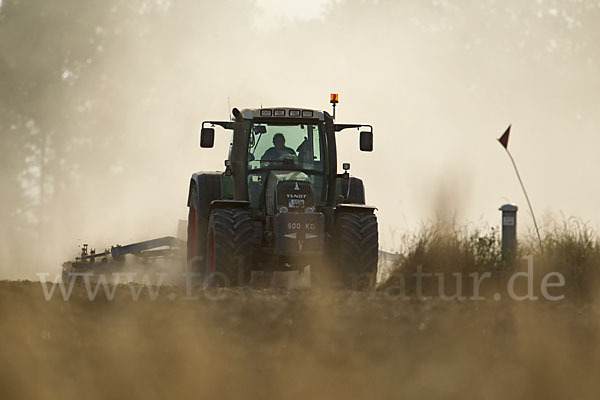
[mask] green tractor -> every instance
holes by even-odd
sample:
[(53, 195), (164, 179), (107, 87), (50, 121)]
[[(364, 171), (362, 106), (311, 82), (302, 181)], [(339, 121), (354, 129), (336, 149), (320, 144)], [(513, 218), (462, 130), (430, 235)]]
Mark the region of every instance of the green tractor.
[(248, 285), (252, 271), (301, 271), (310, 264), (311, 279), (357, 288), (372, 287), (375, 283), (378, 260), (378, 227), (375, 207), (366, 205), (363, 181), (348, 174), (349, 164), (344, 164), (344, 173), (337, 172), (336, 133), (351, 128), (360, 130), (360, 149), (367, 152), (373, 149), (373, 126), (360, 124), (338, 124), (334, 122), (337, 95), (332, 95), (333, 117), (328, 112), (297, 108), (232, 109), (232, 121), (206, 121), (202, 123), (200, 146), (205, 149), (214, 147), (215, 125), (232, 132), (228, 158), (225, 162), (225, 172), (199, 172), (192, 175), (188, 197), (188, 225), (187, 258), (188, 271), (200, 277), (205, 286), (229, 286)]

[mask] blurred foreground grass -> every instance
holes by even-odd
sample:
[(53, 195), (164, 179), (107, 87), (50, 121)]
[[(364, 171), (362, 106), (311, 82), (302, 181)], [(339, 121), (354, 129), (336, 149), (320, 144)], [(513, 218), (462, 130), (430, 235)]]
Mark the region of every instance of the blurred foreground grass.
[(46, 302), (39, 282), (0, 282), (0, 398), (88, 399), (111, 398), (297, 398), (380, 398), (535, 399), (558, 398), (597, 399), (600, 392), (597, 376), (600, 371), (600, 307), (595, 303), (490, 301), (429, 301), (403, 300), (381, 293), (355, 293), (344, 290), (323, 291), (315, 289), (306, 291), (222, 289), (223, 300), (214, 301), (200, 295), (197, 300), (183, 300), (183, 289), (164, 287), (155, 302), (144, 293), (138, 301), (132, 301), (128, 286), (120, 286), (113, 301), (107, 301), (103, 293), (94, 301), (89, 301), (82, 285), (77, 285), (69, 302), (58, 296)]
[[(135, 302), (127, 285), (119, 286), (111, 302), (101, 290), (95, 301), (90, 301), (83, 284), (76, 284), (71, 298), (65, 302), (57, 288), (52, 300), (46, 302), (40, 282), (0, 282), (0, 399), (27, 398), (60, 399), (140, 398), (149, 399), (180, 398), (350, 398), (541, 399), (556, 398), (597, 399), (600, 395), (600, 305), (597, 295), (600, 259), (597, 235), (586, 227), (572, 220), (545, 231), (542, 249), (529, 239), (520, 242), (520, 256), (533, 254), (536, 289), (544, 273), (554, 270), (565, 275), (564, 299), (560, 301), (514, 301), (507, 297), (504, 286), (509, 275), (523, 269), (523, 264), (502, 265), (497, 233), (492, 230), (471, 230), (440, 223), (406, 238), (396, 273), (375, 292), (315, 289), (301, 291), (254, 289), (221, 289), (210, 293), (224, 298), (212, 301), (200, 289), (195, 300), (184, 300), (186, 289), (164, 286), (154, 301), (145, 290)], [(434, 293), (438, 283), (431, 277), (424, 289), (434, 295), (430, 301), (416, 300), (414, 280), (406, 279), (404, 297), (393, 290), (400, 272), (407, 277), (420, 266), (424, 272), (444, 274), (447, 294), (456, 290), (451, 273), (492, 272), (492, 276), (482, 287), (486, 300), (445, 301)], [(503, 294), (499, 299), (490, 296), (494, 292)]]
[[(527, 261), (523, 257), (533, 256), (534, 286), (539, 289), (541, 281), (547, 273), (554, 272), (562, 274), (565, 279), (565, 286), (562, 291), (570, 300), (592, 301), (596, 298), (600, 288), (600, 240), (597, 233), (579, 219), (571, 218), (561, 222), (549, 221), (541, 228), (542, 238), (541, 247), (536, 235), (532, 232), (519, 240), (515, 262), (502, 261), (500, 232), (495, 228), (458, 226), (452, 221), (440, 221), (423, 227), (417, 232), (404, 235), (400, 241), (400, 256), (384, 281), (380, 283), (381, 290), (397, 284), (403, 279), (408, 296), (416, 292), (416, 281), (410, 278), (420, 268), (423, 273), (443, 273), (445, 278), (444, 286), (448, 288), (448, 292), (456, 291), (453, 273), (459, 273), (468, 292), (473, 283), (467, 274), (491, 272), (494, 277), (483, 285), (481, 289), (491, 292), (506, 284), (511, 275), (517, 272), (526, 270)], [(437, 290), (437, 279), (424, 280), (424, 290), (429, 290), (434, 295)]]

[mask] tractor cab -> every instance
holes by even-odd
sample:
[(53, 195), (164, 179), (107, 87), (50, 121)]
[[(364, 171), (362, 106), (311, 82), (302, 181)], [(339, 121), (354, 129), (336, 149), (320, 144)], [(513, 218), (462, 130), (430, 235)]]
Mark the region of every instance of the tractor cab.
[[(328, 166), (324, 121), (310, 121), (294, 122), (282, 120), (266, 121), (255, 121), (250, 125), (247, 158), (247, 175), (248, 197), (253, 209), (265, 209), (266, 215), (273, 215), (280, 211), (294, 211), (303, 212), (308, 209), (314, 211), (315, 207), (326, 206)], [(291, 193), (284, 193), (288, 188)]]

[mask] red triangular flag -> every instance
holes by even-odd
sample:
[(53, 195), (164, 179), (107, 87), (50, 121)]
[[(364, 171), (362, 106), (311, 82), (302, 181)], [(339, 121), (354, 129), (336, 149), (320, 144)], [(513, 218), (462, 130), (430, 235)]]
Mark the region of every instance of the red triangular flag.
[(511, 125), (509, 125), (509, 126), (503, 134), (498, 140), (502, 145), (505, 149), (507, 149)]

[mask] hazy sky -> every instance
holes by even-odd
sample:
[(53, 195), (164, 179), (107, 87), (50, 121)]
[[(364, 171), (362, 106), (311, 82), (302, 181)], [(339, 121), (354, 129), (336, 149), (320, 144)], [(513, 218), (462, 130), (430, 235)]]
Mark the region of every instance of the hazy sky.
[[(329, 92), (340, 93), (337, 122), (373, 124), (375, 135), (374, 153), (359, 152), (357, 131), (339, 133), (339, 163), (351, 162), (351, 173), (364, 179), (368, 203), (378, 207), (382, 245), (386, 250), (397, 247), (398, 236), (439, 215), (456, 215), (459, 223), (499, 225), (499, 206), (509, 201), (520, 205), (521, 233), (532, 222), (508, 157), (496, 140), (510, 123), (514, 124), (509, 144), (540, 220), (549, 214), (581, 217), (595, 227), (600, 226), (597, 156), (599, 143), (600, 94), (600, 4), (596, 1), (395, 1), (347, 0), (200, 2), (158, 0), (138, 2), (141, 21), (135, 33), (80, 10), (72, 13), (90, 32), (94, 55), (87, 59), (87, 75), (65, 62), (60, 80), (77, 88), (76, 101), (53, 103), (48, 115), (75, 109), (84, 117), (80, 134), (68, 144), (84, 149), (89, 138), (101, 138), (105, 132), (117, 133), (118, 142), (87, 149), (62, 197), (48, 217), (52, 221), (57, 261), (72, 252), (84, 239), (100, 247), (174, 233), (178, 219), (187, 218), (186, 200), (189, 177), (193, 171), (221, 169), (227, 153), (228, 135), (218, 131), (215, 149), (199, 149), (198, 140), (201, 120), (228, 118), (228, 97), (232, 107), (293, 106), (329, 110)], [(31, 53), (31, 63), (43, 65), (46, 59)], [(11, 14), (3, 7), (4, 23), (10, 23)], [(93, 174), (77, 176), (87, 165)], [(14, 52), (27, 51), (18, 41)], [(36, 35), (33, 24), (26, 32)]]
[(313, 20), (324, 21), (328, 12), (334, 8), (336, 3), (340, 3), (340, 0), (336, 1), (328, 0), (313, 0), (297, 1), (285, 0), (281, 1), (275, 0), (255, 0), (256, 10), (253, 16), (253, 27), (259, 31), (264, 32), (271, 32), (287, 24), (293, 23), (297, 21), (306, 22)]
[[(596, 206), (600, 195), (595, 187), (599, 177), (597, 163), (599, 94), (598, 42), (585, 42), (584, 37), (598, 37), (598, 3), (574, 12), (572, 2), (551, 1), (486, 3), (497, 9), (487, 16), (497, 16), (493, 21), (480, 21), (476, 3), (457, 1), (403, 2), (361, 2), (350, 14), (354, 17), (343, 21), (338, 11), (348, 16), (344, 2), (318, 1), (304, 2), (258, 1), (253, 24), (264, 44), (282, 36), (302, 42), (302, 32), (318, 28), (325, 51), (309, 52), (322, 57), (312, 65), (297, 63), (287, 50), (257, 50), (269, 55), (268, 65), (250, 73), (241, 92), (234, 86), (228, 87), (233, 103), (248, 106), (288, 104), (326, 108), (328, 91), (340, 92), (339, 121), (373, 123), (377, 142), (373, 154), (358, 153), (356, 134), (343, 132), (339, 160), (352, 162), (352, 172), (366, 179), (368, 202), (378, 206), (384, 245), (392, 247), (389, 230), (405, 231), (438, 214), (456, 214), (460, 222), (499, 224), (498, 206), (509, 201), (521, 206), (521, 222), (530, 226), (531, 219), (508, 157), (496, 140), (510, 123), (514, 124), (509, 147), (515, 157), (539, 219), (543, 221), (549, 214), (581, 217), (596, 227), (600, 221)], [(314, 44), (314, 36), (307, 32), (307, 43)]]

